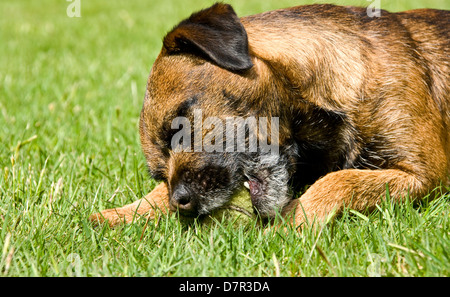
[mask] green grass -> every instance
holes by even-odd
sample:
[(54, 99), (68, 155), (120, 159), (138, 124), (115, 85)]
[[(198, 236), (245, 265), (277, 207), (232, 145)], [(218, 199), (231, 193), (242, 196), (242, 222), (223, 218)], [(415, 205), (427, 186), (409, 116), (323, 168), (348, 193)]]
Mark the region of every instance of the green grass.
[[(414, 208), (407, 204), (396, 206), (386, 203), (369, 216), (348, 211), (317, 233), (306, 231), (302, 233), (267, 231), (250, 226), (236, 228), (226, 223), (214, 227), (182, 225), (175, 216), (163, 217), (158, 224), (141, 222), (112, 229), (107, 227), (95, 228), (87, 221), (88, 215), (99, 210), (129, 203), (143, 196), (156, 185), (148, 178), (138, 136), (138, 118), (151, 65), (160, 50), (162, 37), (179, 21), (193, 11), (210, 5), (212, 1), (81, 1), (82, 18), (70, 18), (65, 14), (69, 2), (52, 0), (38, 1), (15, 0), (0, 2), (0, 270), (0, 276), (210, 276), (359, 276), (376, 275), (399, 276), (450, 276), (450, 195), (442, 195), (439, 199)], [(275, 8), (291, 6), (301, 2), (284, 0), (270, 1), (232, 1), (239, 15), (247, 15)], [(428, 1), (382, 1), (382, 8), (396, 10), (427, 6), (450, 9), (450, 3), (445, 0)], [(367, 1), (337, 2), (366, 5)]]

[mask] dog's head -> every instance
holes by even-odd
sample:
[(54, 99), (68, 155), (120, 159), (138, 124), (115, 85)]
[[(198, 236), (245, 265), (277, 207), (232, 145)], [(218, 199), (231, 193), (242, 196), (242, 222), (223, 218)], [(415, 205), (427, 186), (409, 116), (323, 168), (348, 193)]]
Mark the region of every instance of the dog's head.
[(270, 217), (287, 204), (291, 197), (288, 184), (294, 170), (296, 145), (290, 141), (290, 128), (280, 101), (283, 94), (275, 81), (268, 65), (252, 55), (244, 27), (229, 4), (216, 4), (210, 8), (194, 14), (174, 28), (164, 39), (164, 46), (153, 66), (148, 82), (146, 96), (140, 119), (140, 133), (142, 146), (150, 173), (156, 179), (166, 181), (169, 187), (170, 205), (186, 215), (200, 215), (207, 214), (229, 201), (233, 193), (244, 185), (249, 189), (254, 207), (263, 217)]

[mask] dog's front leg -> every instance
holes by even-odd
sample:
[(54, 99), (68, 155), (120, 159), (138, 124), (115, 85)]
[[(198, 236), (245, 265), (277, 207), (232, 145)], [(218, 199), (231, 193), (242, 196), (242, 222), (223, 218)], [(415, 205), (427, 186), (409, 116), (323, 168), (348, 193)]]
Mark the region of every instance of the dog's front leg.
[(89, 220), (94, 223), (100, 223), (107, 222), (111, 227), (122, 223), (131, 223), (132, 221), (140, 216), (150, 219), (154, 219), (158, 211), (160, 211), (164, 214), (170, 212), (169, 205), (169, 196), (167, 186), (165, 183), (161, 183), (155, 187), (153, 191), (148, 194), (143, 198), (123, 207), (104, 210), (99, 213), (94, 214), (89, 217)]
[(294, 222), (295, 226), (305, 225), (303, 223), (315, 224), (323, 222), (331, 213), (339, 214), (345, 207), (359, 211), (371, 210), (385, 197), (388, 189), (392, 200), (397, 201), (405, 200), (408, 195), (411, 200), (425, 194), (430, 190), (430, 186), (425, 182), (415, 176), (400, 170), (395, 169), (381, 170), (365, 170), (349, 169), (330, 173), (317, 181), (298, 199), (293, 200), (286, 208), (284, 212), (287, 214), (289, 212), (294, 213)]

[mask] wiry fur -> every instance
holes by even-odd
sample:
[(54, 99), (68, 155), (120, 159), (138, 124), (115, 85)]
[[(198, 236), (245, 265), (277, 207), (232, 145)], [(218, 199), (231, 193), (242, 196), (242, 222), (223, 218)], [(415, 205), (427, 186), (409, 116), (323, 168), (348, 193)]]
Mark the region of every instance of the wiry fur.
[(289, 184), (290, 175), (288, 169), (290, 161), (283, 156), (269, 154), (259, 154), (251, 158), (246, 157), (242, 159), (244, 171), (244, 175), (249, 179), (256, 177), (260, 179), (263, 183), (262, 185), (265, 195), (259, 199), (252, 202), (259, 215), (263, 217), (274, 217), (276, 213), (281, 211), (289, 202), (292, 196), (292, 191)]
[[(233, 192), (247, 179), (255, 176), (263, 181), (264, 194), (254, 201), (255, 208), (265, 216), (272, 216), (277, 208), (283, 208), (284, 213), (294, 212), (295, 224), (322, 219), (334, 209), (338, 213), (345, 206), (359, 210), (373, 209), (388, 189), (394, 200), (400, 201), (407, 197), (420, 198), (441, 184), (449, 184), (450, 165), (450, 12), (424, 9), (399, 13), (381, 12), (381, 17), (368, 17), (362, 8), (327, 5), (311, 5), (279, 10), (237, 19), (230, 5), (217, 4), (183, 22), (166, 36), (163, 48), (152, 69), (140, 121), (141, 142), (151, 175), (167, 182), (171, 199), (185, 172), (204, 173), (210, 166), (221, 168), (212, 181), (212, 188), (204, 183), (205, 174), (200, 174), (200, 178), (181, 181), (196, 197), (197, 211), (205, 213), (225, 203)], [(231, 154), (173, 153), (167, 143), (171, 135), (168, 123), (181, 112), (192, 119), (191, 108), (201, 108), (204, 117), (214, 116), (223, 120), (229, 116), (279, 117), (280, 129), (280, 157), (251, 153)], [(290, 186), (300, 186), (312, 185), (299, 199), (292, 199)], [(221, 38), (225, 27), (226, 39), (234, 44), (229, 51), (221, 42), (214, 43), (214, 38)], [(208, 34), (201, 30), (206, 26)], [(230, 59), (230, 54), (239, 56)], [(249, 47), (242, 46), (244, 40)]]

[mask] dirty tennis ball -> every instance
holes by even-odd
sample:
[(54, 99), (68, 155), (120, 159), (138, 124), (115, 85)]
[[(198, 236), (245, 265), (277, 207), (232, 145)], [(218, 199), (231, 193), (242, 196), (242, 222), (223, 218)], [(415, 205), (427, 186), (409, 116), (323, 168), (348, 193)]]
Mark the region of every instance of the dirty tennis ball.
[(202, 223), (209, 224), (216, 221), (219, 222), (231, 222), (235, 224), (245, 224), (255, 219), (256, 215), (254, 214), (253, 207), (249, 191), (245, 187), (241, 187), (243, 188), (234, 193), (230, 201), (218, 209), (214, 211), (209, 215), (205, 217)]

